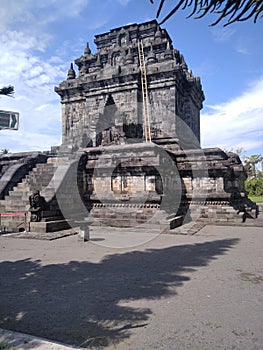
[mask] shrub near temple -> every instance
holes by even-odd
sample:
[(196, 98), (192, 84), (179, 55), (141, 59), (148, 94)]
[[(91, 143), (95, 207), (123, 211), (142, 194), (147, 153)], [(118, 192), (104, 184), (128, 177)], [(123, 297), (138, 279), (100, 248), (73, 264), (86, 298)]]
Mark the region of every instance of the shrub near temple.
[(246, 180), (245, 184), (245, 188), (249, 195), (256, 196), (263, 196), (263, 178), (261, 177), (256, 177), (258, 178), (250, 179)]

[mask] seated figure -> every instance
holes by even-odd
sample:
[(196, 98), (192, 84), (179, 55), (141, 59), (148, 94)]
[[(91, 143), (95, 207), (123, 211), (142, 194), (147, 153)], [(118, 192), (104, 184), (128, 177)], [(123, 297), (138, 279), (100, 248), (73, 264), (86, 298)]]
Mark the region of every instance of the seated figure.
[(29, 219), (33, 222), (37, 222), (41, 221), (42, 217), (42, 212), (46, 207), (46, 201), (44, 197), (40, 195), (40, 194), (39, 190), (35, 190), (29, 197), (29, 201), (30, 205), (29, 211), (31, 212), (31, 219)]

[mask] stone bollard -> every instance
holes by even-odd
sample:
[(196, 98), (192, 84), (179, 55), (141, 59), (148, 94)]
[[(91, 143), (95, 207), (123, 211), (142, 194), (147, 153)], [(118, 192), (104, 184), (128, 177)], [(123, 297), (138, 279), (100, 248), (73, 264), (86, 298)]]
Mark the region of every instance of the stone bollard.
[(75, 221), (76, 223), (79, 227), (79, 234), (81, 238), (82, 238), (84, 242), (87, 241), (91, 240), (90, 239), (89, 222), (84, 220), (80, 220), (82, 221)]

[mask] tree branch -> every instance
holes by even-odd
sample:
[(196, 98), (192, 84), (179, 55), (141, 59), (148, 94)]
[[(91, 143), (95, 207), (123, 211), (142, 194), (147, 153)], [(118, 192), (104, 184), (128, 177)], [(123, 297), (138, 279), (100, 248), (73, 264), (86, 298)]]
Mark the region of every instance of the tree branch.
[[(241, 21), (245, 21), (254, 16), (254, 23), (256, 23), (257, 19), (263, 17), (263, 0), (176, 0), (176, 4), (170, 12), (161, 20), (160, 24), (164, 23), (176, 13), (180, 8), (184, 10), (188, 7), (193, 7), (193, 9), (187, 17), (188, 18), (195, 14), (197, 19), (204, 17), (206, 14), (211, 13), (216, 14), (219, 16), (215, 22), (211, 24), (213, 26), (219, 23), (222, 19), (227, 19), (227, 23), (223, 25), (225, 26), (235, 22)], [(162, 11), (165, 0), (160, 0), (160, 2), (157, 11), (156, 18), (160, 18), (159, 17)], [(150, 0), (151, 3), (154, 3), (154, 0)]]
[(10, 85), (5, 87), (4, 87), (0, 89), (0, 95), (4, 95), (6, 96), (13, 97), (14, 91), (14, 87)]

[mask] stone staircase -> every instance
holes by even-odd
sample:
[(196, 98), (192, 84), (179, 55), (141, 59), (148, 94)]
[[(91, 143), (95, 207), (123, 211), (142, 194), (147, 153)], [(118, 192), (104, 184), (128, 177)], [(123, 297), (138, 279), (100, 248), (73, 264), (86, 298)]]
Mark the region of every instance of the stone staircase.
[[(47, 163), (42, 164), (38, 164), (24, 177), (22, 181), (15, 186), (13, 190), (8, 193), (3, 200), (0, 200), (1, 225), (1, 229), (4, 230), (16, 232), (23, 229), (38, 232), (50, 232), (62, 230), (69, 228), (69, 225), (63, 217), (56, 202), (55, 193), (55, 188), (53, 178), (59, 162), (54, 161), (54, 158), (50, 158)], [(43, 211), (43, 217), (41, 222), (29, 222), (29, 218), (28, 211), (30, 206), (29, 203), (29, 197), (34, 190), (39, 190), (41, 195), (43, 195), (48, 202), (49, 210)], [(47, 191), (48, 199), (45, 195)]]
[[(87, 208), (80, 198), (78, 188), (77, 178), (78, 170), (78, 158), (67, 156), (49, 157), (46, 163), (42, 164), (38, 163), (4, 198), (4, 200), (0, 200), (0, 213), (8, 214), (8, 216), (1, 216), (1, 228), (8, 231), (16, 232), (24, 229), (31, 232), (42, 233), (65, 230), (76, 226), (76, 223), (88, 217), (91, 225), (97, 225), (119, 227), (141, 227), (150, 228), (157, 227), (161, 229), (171, 229), (181, 225), (184, 218), (182, 215), (173, 214), (169, 215), (165, 210), (160, 210), (159, 205), (155, 203), (146, 203), (142, 204), (130, 203), (111, 203), (106, 204), (95, 202), (89, 210)], [(48, 209), (42, 212), (42, 218), (40, 222), (29, 222), (29, 217), (28, 213), (29, 207), (29, 197), (34, 190), (39, 190), (41, 196), (43, 196), (48, 204)]]
[[(40, 190), (40, 194), (43, 190), (49, 183), (52, 178), (55, 171), (55, 168), (53, 164), (43, 163), (45, 164), (37, 164), (22, 180), (22, 181), (15, 186), (13, 190), (8, 193), (3, 200), (0, 200), (0, 212), (4, 214), (9, 214), (9, 216), (1, 216), (1, 226), (8, 230), (17, 230), (20, 228), (25, 228), (25, 219), (22, 215), (27, 213), (29, 209), (29, 196), (36, 190)], [(11, 216), (12, 213), (15, 216)], [(17, 216), (20, 214), (22, 216)]]

